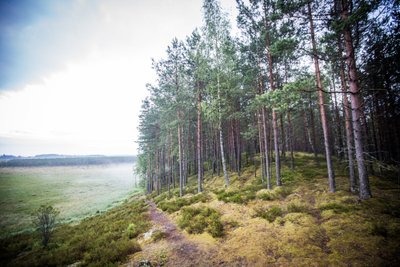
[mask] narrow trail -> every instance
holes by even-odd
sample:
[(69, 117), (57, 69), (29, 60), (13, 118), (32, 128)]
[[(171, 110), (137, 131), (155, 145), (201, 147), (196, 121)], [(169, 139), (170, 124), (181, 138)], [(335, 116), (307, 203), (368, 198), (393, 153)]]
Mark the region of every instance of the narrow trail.
[[(149, 206), (149, 218), (153, 225), (153, 230), (158, 229), (165, 233), (165, 238), (159, 242), (142, 244), (141, 259), (145, 259), (151, 261), (160, 261), (160, 253), (166, 252), (167, 256), (163, 266), (217, 266), (219, 264), (212, 261), (212, 251), (203, 251), (199, 246), (189, 239), (180, 231), (175, 223), (163, 212), (159, 210), (154, 202), (150, 201), (146, 201)], [(136, 259), (127, 264), (127, 266), (140, 266)]]

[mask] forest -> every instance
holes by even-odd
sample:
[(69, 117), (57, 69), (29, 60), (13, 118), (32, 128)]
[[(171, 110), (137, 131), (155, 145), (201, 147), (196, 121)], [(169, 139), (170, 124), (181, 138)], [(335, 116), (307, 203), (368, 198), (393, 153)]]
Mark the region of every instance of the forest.
[[(77, 224), (58, 224), (45, 244), (41, 245), (38, 232), (26, 231), (0, 239), (0, 265), (5, 266), (399, 266), (400, 218), (400, 5), (398, 0), (294, 0), (236, 0), (236, 27), (231, 26), (231, 21), (218, 0), (202, 0), (203, 23), (184, 39), (174, 38), (166, 49), (165, 58), (153, 59), (152, 65), (157, 77), (155, 82), (147, 84), (148, 96), (142, 103), (139, 120), (138, 153), (135, 159), (135, 174), (139, 177), (145, 193), (135, 193), (120, 205), (87, 217)], [(111, 195), (108, 184), (104, 194), (97, 188), (87, 187), (96, 196)], [(19, 189), (29, 201), (36, 196)], [(69, 174), (60, 167), (66, 177), (65, 182), (71, 183)], [(93, 157), (93, 163), (111, 159)], [(79, 204), (71, 204), (71, 209), (84, 205), (78, 197)], [(21, 206), (22, 198), (16, 198), (16, 203)], [(125, 162), (129, 157), (117, 158)], [(86, 158), (83, 164), (92, 164)], [(83, 193), (80, 183), (78, 193)]]
[(197, 191), (201, 193), (205, 173), (224, 177), (225, 187), (229, 187), (231, 173), (240, 176), (244, 166), (254, 165), (254, 171), (261, 165), (261, 173), (254, 173), (267, 189), (285, 185), (285, 178), (281, 173), (282, 163), (293, 169), (296, 165), (295, 150), (324, 156), (326, 163), (326, 177), (330, 192), (336, 192), (334, 158), (346, 165), (349, 191), (365, 200), (373, 196), (369, 182), (369, 175), (395, 178), (399, 171), (400, 153), (400, 102), (399, 73), (400, 31), (399, 26), (400, 10), (398, 1), (337, 0), (333, 1), (237, 0), (237, 23), (239, 31), (234, 36), (227, 15), (216, 0), (205, 0), (203, 4), (203, 25), (183, 40), (174, 39), (166, 49), (166, 57), (153, 61), (153, 68), (157, 75), (157, 83), (147, 85), (150, 95), (142, 104), (140, 119), (140, 132), (137, 171), (145, 180), (147, 192), (162, 192), (179, 186), (179, 196), (184, 195), (188, 177), (197, 175)]

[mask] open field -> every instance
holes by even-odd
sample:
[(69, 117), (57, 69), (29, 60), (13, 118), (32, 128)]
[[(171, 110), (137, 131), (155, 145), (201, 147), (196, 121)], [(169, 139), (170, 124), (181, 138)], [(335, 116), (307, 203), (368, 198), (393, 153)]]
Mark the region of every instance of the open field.
[(59, 218), (61, 222), (75, 222), (90, 215), (101, 212), (114, 205), (121, 202), (131, 193), (135, 190), (134, 185), (135, 184), (132, 164), (122, 163), (111, 165), (73, 166), (43, 167), (0, 168), (0, 237), (4, 236), (10, 233), (31, 229), (32, 225), (32, 219), (31, 215), (40, 205), (47, 204), (52, 205), (60, 210)]

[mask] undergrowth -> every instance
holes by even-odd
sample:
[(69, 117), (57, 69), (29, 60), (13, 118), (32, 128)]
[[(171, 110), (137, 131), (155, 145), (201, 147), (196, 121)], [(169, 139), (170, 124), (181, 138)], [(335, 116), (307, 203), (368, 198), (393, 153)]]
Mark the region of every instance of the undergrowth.
[(277, 217), (281, 217), (284, 213), (282, 209), (278, 206), (270, 206), (272, 207), (264, 208), (256, 208), (254, 209), (256, 218), (257, 217), (260, 217), (264, 219), (265, 219), (271, 223), (272, 222), (274, 222)]
[(143, 201), (133, 200), (109, 211), (103, 214), (86, 219), (76, 225), (62, 225), (57, 228), (47, 248), (40, 247), (40, 240), (38, 235), (34, 233), (30, 234), (20, 234), (0, 241), (0, 266), (65, 266), (76, 262), (80, 262), (80, 266), (117, 266), (120, 262), (124, 261), (127, 256), (141, 250), (139, 245), (134, 238), (149, 229), (149, 223), (147, 219), (146, 212), (147, 208)]
[(206, 193), (200, 193), (190, 197), (180, 198), (175, 198), (168, 200), (170, 199), (165, 198), (158, 201), (158, 207), (164, 211), (171, 213), (175, 212), (181, 209), (182, 207), (190, 205), (196, 203), (201, 202), (206, 203), (209, 199), (209, 195)]
[(186, 230), (189, 234), (200, 234), (205, 231), (209, 233), (214, 237), (221, 237), (224, 233), (223, 229), (223, 225), (220, 219), (220, 215), (215, 209), (207, 208), (209, 207), (203, 208), (184, 207), (182, 211), (181, 217), (178, 222), (179, 227)]

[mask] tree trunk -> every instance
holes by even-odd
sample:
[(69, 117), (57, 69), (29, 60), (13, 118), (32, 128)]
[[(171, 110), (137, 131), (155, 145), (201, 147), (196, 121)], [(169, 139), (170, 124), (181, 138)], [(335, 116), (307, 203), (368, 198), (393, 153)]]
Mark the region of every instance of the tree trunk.
[(263, 128), (264, 146), (264, 152), (265, 158), (264, 156), (265, 164), (265, 169), (267, 181), (267, 189), (271, 189), (272, 188), (271, 183), (271, 176), (269, 162), (268, 150), (269, 152), (268, 144), (268, 140), (267, 129), (266, 120), (267, 120), (266, 116), (265, 112), (266, 113), (265, 107), (263, 107), (262, 110), (262, 124)]
[[(362, 102), (360, 89), (357, 82), (357, 71), (354, 52), (351, 33), (349, 26), (346, 26), (343, 31), (345, 43), (346, 55), (346, 62), (348, 70), (350, 95), (352, 112), (353, 123), (354, 139), (358, 170), (359, 178), (360, 199), (364, 200), (368, 199), (372, 196), (369, 185), (369, 181), (365, 166), (362, 136), (362, 127), (361, 123), (362, 115)], [(348, 23), (348, 0), (342, 0), (341, 13), (341, 17), (344, 22)]]
[(314, 31), (313, 19), (311, 9), (311, 5), (308, 1), (307, 5), (310, 24), (311, 38), (313, 50), (313, 56), (315, 68), (317, 88), (318, 90), (319, 101), (321, 117), (321, 121), (323, 130), (325, 151), (327, 166), (330, 192), (335, 192), (336, 188), (335, 183), (335, 177), (332, 162), (330, 148), (329, 135), (328, 131), (327, 118), (325, 109), (324, 96), (320, 74), (320, 72), (317, 52)]
[[(282, 185), (281, 181), (280, 172), (281, 165), (280, 167), (279, 143), (278, 136), (277, 115), (276, 112), (273, 108), (272, 113), (273, 130), (274, 140), (275, 159), (276, 175), (276, 183), (277, 187)], [(270, 44), (269, 27), (268, 23), (267, 18), (265, 18), (266, 40), (266, 50), (269, 69), (269, 81), (271, 90), (274, 91), (275, 89), (274, 79), (273, 72), (273, 63), (272, 56), (270, 52)]]
[(171, 186), (172, 172), (171, 156), (172, 140), (171, 133), (169, 130), (168, 139), (168, 153), (167, 157), (168, 173), (167, 183), (168, 189), (168, 195), (170, 198), (171, 194), (170, 190)]
[(182, 138), (182, 132), (180, 120), (180, 112), (178, 112), (178, 121), (179, 119), (178, 126), (178, 147), (179, 159), (178, 157), (179, 165), (179, 190), (180, 196), (183, 196), (183, 183), (184, 185), (183, 176), (183, 157)]
[[(264, 155), (262, 134), (263, 130), (261, 123), (261, 115), (259, 111), (258, 111), (256, 115), (257, 116), (258, 124), (259, 142), (260, 159), (261, 167), (261, 179), (263, 186), (265, 182), (265, 175), (266, 171), (265, 170), (264, 158), (263, 154)], [(255, 167), (255, 171), (256, 173), (256, 169)]]
[(344, 69), (345, 69), (342, 58), (342, 45), (341, 40), (339, 35), (338, 40), (338, 47), (340, 70), (340, 76), (342, 91), (343, 105), (344, 107), (345, 123), (346, 139), (347, 153), (349, 173), (349, 178), (350, 190), (352, 193), (356, 192), (356, 183), (354, 166), (353, 153), (353, 148), (352, 141), (353, 137), (352, 134), (353, 128), (352, 130), (351, 115), (351, 109), (349, 105), (347, 93), (347, 87), (345, 77), (345, 73)]
[(312, 144), (310, 143), (313, 151), (315, 160), (317, 163), (318, 165), (317, 152), (318, 152), (317, 149), (316, 135), (315, 122), (314, 112), (311, 98), (311, 94), (310, 92), (309, 99), (309, 106), (310, 118), (310, 122), (309, 124), (311, 128), (312, 137), (311, 138)]
[(293, 134), (291, 120), (291, 114), (290, 109), (287, 113), (288, 129), (288, 143), (290, 151), (290, 166), (293, 171), (294, 168), (294, 159), (293, 142)]
[(229, 187), (230, 183), (228, 173), (227, 173), (225, 157), (224, 152), (224, 146), (222, 128), (222, 121), (221, 104), (220, 87), (220, 83), (219, 72), (217, 75), (217, 80), (218, 106), (219, 118), (218, 129), (219, 133), (220, 145), (221, 158), (223, 170), (225, 181), (226, 187)]
[(279, 120), (280, 119), (281, 137), (281, 154), (284, 162), (286, 162), (286, 152), (287, 148), (286, 143), (286, 137), (284, 127), (285, 127), (282, 113), (281, 112)]
[(202, 160), (202, 152), (201, 154), (202, 146), (202, 134), (201, 136), (202, 128), (202, 123), (201, 98), (201, 86), (199, 83), (198, 87), (197, 106), (197, 155), (198, 175), (198, 193), (202, 192), (203, 171)]

